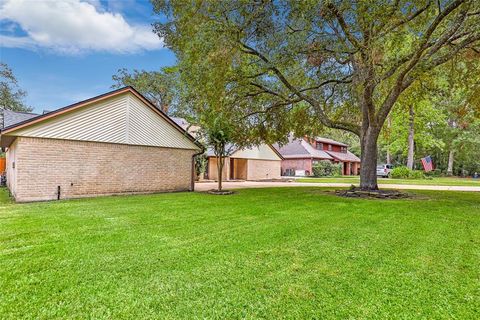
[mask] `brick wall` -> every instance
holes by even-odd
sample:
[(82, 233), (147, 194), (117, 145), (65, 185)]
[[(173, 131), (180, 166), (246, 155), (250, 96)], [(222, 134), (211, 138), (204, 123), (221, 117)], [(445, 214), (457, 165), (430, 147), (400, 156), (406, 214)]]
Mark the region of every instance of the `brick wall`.
[(280, 178), (281, 172), (281, 161), (269, 160), (253, 160), (249, 159), (247, 166), (247, 180), (276, 179)]
[(308, 171), (309, 174), (312, 174), (312, 159), (308, 158), (304, 158), (306, 159), (286, 159), (282, 160), (282, 165), (281, 163), (282, 170), (282, 174), (286, 174), (285, 173), (287, 169), (299, 170), (303, 170)]
[(188, 190), (190, 186), (191, 172), (191, 157), (196, 151), (190, 150), (91, 142), (19, 137), (14, 145), (16, 160), (16, 185), (13, 193), (17, 201), (53, 200), (57, 198), (57, 186), (61, 186), (61, 198), (71, 198), (89, 196), (125, 193), (140, 193)]
[[(209, 157), (208, 160), (208, 179), (211, 180), (218, 180), (218, 174), (217, 161), (216, 157)], [(226, 158), (225, 159), (224, 166), (222, 172), (222, 181), (229, 180), (230, 164), (230, 158), (228, 157)]]

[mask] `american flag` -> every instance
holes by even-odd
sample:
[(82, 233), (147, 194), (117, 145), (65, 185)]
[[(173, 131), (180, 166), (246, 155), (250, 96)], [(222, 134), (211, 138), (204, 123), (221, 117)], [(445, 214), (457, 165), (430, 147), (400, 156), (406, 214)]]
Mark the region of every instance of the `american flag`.
[(430, 156), (426, 156), (428, 157), (421, 158), (421, 161), (424, 168), (425, 172), (428, 172), (433, 170), (433, 164), (432, 160)]

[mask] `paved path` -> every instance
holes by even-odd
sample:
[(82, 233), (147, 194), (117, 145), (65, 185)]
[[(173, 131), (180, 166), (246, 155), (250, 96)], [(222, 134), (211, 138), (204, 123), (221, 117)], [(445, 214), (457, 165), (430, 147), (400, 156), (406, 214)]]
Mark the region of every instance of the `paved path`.
[[(349, 187), (352, 185), (348, 183), (319, 183), (285, 182), (260, 182), (247, 181), (243, 182), (224, 182), (222, 186), (226, 189), (253, 188), (278, 187)], [(471, 191), (480, 192), (480, 187), (474, 186), (446, 186), (424, 185), (413, 185), (391, 184), (379, 184), (379, 188), (422, 190), (436, 190), (440, 191), (444, 190), (449, 191)], [(196, 183), (195, 188), (196, 191), (207, 191), (216, 188), (217, 183), (213, 182), (207, 182), (203, 183)]]

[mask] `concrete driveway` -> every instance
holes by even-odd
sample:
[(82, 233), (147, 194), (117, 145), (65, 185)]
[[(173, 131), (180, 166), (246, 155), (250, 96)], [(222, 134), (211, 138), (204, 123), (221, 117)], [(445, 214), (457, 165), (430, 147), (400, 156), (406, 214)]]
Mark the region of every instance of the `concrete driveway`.
[[(240, 182), (223, 182), (223, 188), (228, 189), (253, 188), (280, 187), (349, 187), (352, 185), (348, 183), (319, 183), (285, 182), (267, 182), (245, 181)], [(454, 191), (467, 191), (480, 192), (480, 187), (472, 186), (446, 186), (424, 185), (413, 185), (391, 184), (379, 184), (379, 188), (391, 189), (420, 190)], [(217, 182), (201, 182), (195, 184), (195, 191), (205, 191), (217, 188)]]

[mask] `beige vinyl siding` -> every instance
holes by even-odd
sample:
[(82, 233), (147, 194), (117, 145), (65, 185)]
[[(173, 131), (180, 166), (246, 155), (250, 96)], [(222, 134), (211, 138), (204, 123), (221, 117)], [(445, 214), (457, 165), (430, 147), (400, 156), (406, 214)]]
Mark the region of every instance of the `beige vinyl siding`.
[(265, 144), (262, 144), (257, 147), (247, 148), (242, 149), (237, 151), (230, 156), (233, 158), (253, 159), (266, 160), (276, 160), (280, 161), (281, 159), (272, 149), (269, 145)]
[(187, 137), (170, 124), (160, 117), (151, 109), (146, 107), (137, 97), (130, 95), (129, 97), (128, 130), (128, 137), (127, 139), (129, 144), (154, 146), (173, 147), (188, 149), (197, 148)]
[(187, 149), (198, 149), (198, 147), (181, 132), (131, 93), (127, 93), (66, 113), (24, 128), (14, 131), (7, 135), (28, 137), (43, 138), (112, 143)]

